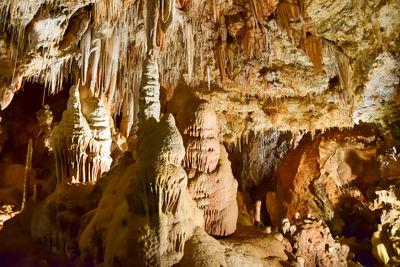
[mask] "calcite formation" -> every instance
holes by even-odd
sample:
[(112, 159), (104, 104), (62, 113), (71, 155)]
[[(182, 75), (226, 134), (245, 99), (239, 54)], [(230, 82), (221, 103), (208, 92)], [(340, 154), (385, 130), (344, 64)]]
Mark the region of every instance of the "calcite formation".
[[(151, 1), (145, 6), (136, 1), (64, 1), (41, 1), (33, 3), (21, 1), (16, 4), (6, 1), (1, 4), (2, 15), (0, 22), (7, 33), (1, 39), (1, 60), (5, 70), (2, 74), (2, 88), (0, 92), (2, 107), (6, 107), (28, 78), (45, 83), (47, 92), (55, 93), (59, 91), (71, 68), (79, 74), (81, 79), (95, 94), (106, 94), (117, 113), (129, 100), (125, 95), (138, 89), (141, 81), (142, 63), (149, 54), (160, 61), (160, 84), (165, 88), (174, 88), (180, 80), (201, 89), (194, 92), (214, 105), (222, 125), (221, 129), (223, 140), (232, 142), (243, 134), (272, 128), (287, 131), (311, 131), (333, 127), (350, 127), (360, 119), (374, 122), (394, 119), (396, 113), (373, 115), (380, 103), (373, 101), (374, 81), (367, 86), (368, 81), (379, 80), (383, 69), (394, 83), (389, 86), (396, 89), (396, 73), (390, 70), (396, 69), (399, 23), (394, 19), (400, 8), (397, 1), (376, 2), (332, 1), (277, 1), (213, 3), (195, 1), (190, 6), (181, 1), (175, 6), (175, 1)], [(394, 112), (398, 104), (395, 96), (381, 96), (388, 109)], [(53, 8), (57, 4), (63, 5), (65, 10)], [(378, 67), (387, 58), (384, 68)], [(213, 90), (202, 90), (205, 86)]]
[[(237, 182), (233, 176), (228, 155), (224, 146), (220, 144), (219, 127), (217, 116), (211, 105), (205, 102), (198, 102), (189, 95), (180, 95), (186, 93), (181, 90), (176, 97), (170, 108), (174, 112), (177, 106), (182, 105), (177, 115), (178, 125), (182, 133), (186, 151), (184, 161), (185, 168), (188, 174), (188, 188), (198, 207), (204, 212), (205, 225), (205, 229), (209, 234), (217, 236), (224, 236), (232, 234), (235, 231), (238, 211), (236, 200)], [(186, 115), (190, 112), (190, 118)], [(182, 99), (188, 99), (186, 102)]]
[(211, 173), (216, 169), (220, 156), (219, 129), (218, 120), (215, 112), (208, 103), (201, 103), (191, 116), (189, 123), (183, 131), (185, 142), (186, 153), (184, 163), (187, 168), (196, 169), (205, 173)]
[(188, 185), (189, 191), (196, 202), (198, 207), (204, 212), (205, 230), (210, 234), (216, 236), (226, 236), (232, 234), (236, 229), (236, 223), (238, 215), (238, 209), (236, 200), (237, 182), (234, 178), (231, 169), (231, 165), (228, 159), (228, 156), (223, 145), (220, 145), (220, 151), (221, 155), (216, 169), (210, 173), (205, 173), (194, 169), (188, 171)]
[[(101, 199), (97, 210), (80, 237), (79, 245), (84, 259), (94, 261), (97, 255), (101, 255), (106, 265), (113, 265), (117, 262), (128, 265), (133, 264), (141, 266), (170, 266), (178, 262), (182, 257), (186, 239), (191, 236), (192, 227), (203, 225), (201, 215), (196, 215), (196, 208), (187, 191), (187, 176), (180, 164), (185, 154), (182, 138), (171, 115), (166, 115), (157, 123), (154, 118), (147, 121), (139, 138), (138, 147), (137, 162), (133, 162), (128, 155), (128, 160), (121, 160), (120, 167), (111, 171), (105, 179), (109, 181)], [(101, 240), (94, 248), (91, 242), (97, 239)], [(121, 224), (124, 230), (120, 232)], [(111, 211), (112, 216), (108, 217)]]
[(185, 241), (188, 234), (184, 224), (186, 220), (184, 208), (184, 198), (187, 185), (187, 176), (180, 164), (184, 156), (184, 151), (183, 142), (172, 115), (168, 114), (163, 117), (158, 126), (154, 125), (154, 120), (149, 121), (142, 134), (139, 138), (138, 147), (138, 174), (141, 183), (144, 187), (136, 208), (141, 216), (148, 216), (150, 228), (143, 227), (143, 238), (147, 238), (140, 241), (143, 246), (143, 260), (149, 265), (169, 265), (175, 263), (182, 255)]
[[(335, 240), (333, 238), (328, 227), (323, 224), (322, 220), (317, 220), (311, 217), (302, 220), (298, 219), (294, 221), (294, 224), (290, 224), (289, 220), (287, 220), (282, 228), (287, 237), (292, 244), (296, 256), (302, 258), (304, 266), (347, 266), (347, 258), (349, 251), (349, 247), (341, 244)], [(286, 226), (288, 229), (284, 230)]]
[[(249, 0), (222, 1), (148, 0), (56, 0), (2, 0), (0, 6), (0, 208), (0, 221), (8, 219), (0, 233), (0, 263), (6, 266), (62, 266), (68, 263), (80, 266), (289, 266), (400, 265), (399, 225), (400, 129), (400, 52), (400, 2), (396, 0), (355, 1), (351, 0)], [(31, 169), (31, 188), (24, 181), (24, 169)], [(33, 149), (32, 160), (27, 156), (27, 144)], [(23, 193), (35, 192), (29, 201)], [(24, 210), (16, 216), (23, 200)]]
[(87, 175), (86, 180), (90, 182), (96, 181), (103, 173), (109, 170), (113, 159), (110, 157), (111, 151), (111, 131), (110, 131), (108, 115), (101, 101), (95, 97), (86, 98), (82, 103), (82, 112), (88, 122), (92, 135), (91, 139), (86, 150), (88, 156), (87, 161)]
[(400, 263), (400, 213), (399, 186), (397, 179), (394, 183), (390, 183), (382, 188), (382, 187), (376, 189), (376, 198), (371, 207), (374, 210), (378, 210), (381, 212), (380, 219), (380, 223), (371, 238), (371, 243), (373, 247), (372, 254), (383, 264), (396, 265)]
[(61, 181), (78, 182), (86, 182), (86, 163), (87, 157), (86, 150), (92, 137), (91, 131), (87, 122), (81, 111), (81, 105), (79, 95), (79, 90), (77, 86), (72, 86), (70, 90), (70, 97), (68, 100), (67, 109), (63, 114), (63, 118), (58, 126), (55, 130), (52, 143), (55, 157), (56, 159), (57, 177), (59, 184)]
[(112, 161), (110, 154), (111, 139), (108, 119), (108, 115), (99, 99), (95, 98), (90, 98), (85, 101), (82, 109), (80, 99), (78, 86), (72, 86), (70, 90), (70, 97), (68, 101), (67, 108), (59, 125), (55, 130), (52, 143), (56, 160), (58, 183), (63, 181), (75, 183), (84, 182), (95, 182), (101, 175), (101, 174), (109, 169)]
[(145, 121), (153, 116), (158, 122), (160, 115), (160, 103), (159, 99), (160, 89), (158, 67), (158, 61), (152, 58), (147, 58), (143, 64), (143, 70), (142, 79), (139, 92), (139, 121)]

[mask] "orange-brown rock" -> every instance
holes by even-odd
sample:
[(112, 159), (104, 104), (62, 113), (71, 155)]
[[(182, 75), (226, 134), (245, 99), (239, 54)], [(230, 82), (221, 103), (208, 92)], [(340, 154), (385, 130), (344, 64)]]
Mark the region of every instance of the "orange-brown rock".
[(314, 201), (314, 195), (310, 192), (309, 187), (314, 179), (319, 178), (320, 172), (318, 162), (318, 151), (315, 143), (310, 145), (303, 142), (295, 150), (288, 153), (284, 158), (276, 171), (277, 179), (277, 187), (276, 192), (268, 192), (266, 199), (267, 207), (271, 220), (274, 225), (278, 225), (283, 218), (292, 218), (298, 212), (305, 214), (312, 211), (317, 211), (318, 208)]
[(276, 170), (277, 179), (277, 186), (276, 191), (267, 193), (266, 200), (267, 208), (273, 224), (278, 224), (284, 218), (293, 218), (296, 212), (304, 215), (310, 213), (317, 217), (321, 217), (328, 221), (332, 220), (337, 210), (344, 204), (341, 200), (346, 198), (355, 200), (367, 210), (366, 194), (369, 187), (376, 185), (380, 177), (376, 146), (377, 136), (373, 129), (366, 127), (359, 127), (353, 130), (340, 131), (334, 130), (317, 136), (315, 140), (305, 137), (296, 149), (288, 153)]

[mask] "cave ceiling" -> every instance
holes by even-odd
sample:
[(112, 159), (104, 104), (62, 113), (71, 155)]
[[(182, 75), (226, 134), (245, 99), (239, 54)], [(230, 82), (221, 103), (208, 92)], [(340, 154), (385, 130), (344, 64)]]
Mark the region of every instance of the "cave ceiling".
[[(347, 128), (361, 122), (374, 122), (386, 125), (398, 119), (399, 105), (400, 61), (399, 56), (400, 20), (392, 19), (400, 15), (400, 2), (396, 0), (380, 1), (325, 0), (291, 1), (264, 0), (260, 1), (222, 0), (195, 1), (176, 1), (168, 30), (157, 35), (157, 43), (160, 47), (160, 83), (168, 102), (177, 86), (189, 86), (197, 96), (210, 102), (217, 112), (224, 141), (231, 142), (252, 131), (258, 132), (274, 129), (297, 133), (307, 131), (325, 130), (334, 127)], [(129, 99), (139, 87), (143, 61), (147, 51), (145, 26), (146, 14), (144, 2), (139, 0), (69, 1), (64, 0), (4, 1), (0, 3), (0, 31), (0, 94), (1, 108), (5, 109), (26, 82), (40, 82), (44, 91), (36, 92), (45, 96), (65, 90), (66, 81), (89, 88), (96, 96), (102, 96), (110, 113), (118, 114), (128, 105), (132, 104)]]

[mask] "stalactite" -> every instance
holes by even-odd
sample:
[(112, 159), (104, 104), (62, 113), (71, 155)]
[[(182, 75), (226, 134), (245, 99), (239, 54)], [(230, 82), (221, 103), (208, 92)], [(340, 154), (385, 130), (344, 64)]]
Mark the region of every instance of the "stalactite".
[(96, 85), (98, 81), (97, 77), (98, 73), (99, 62), (100, 58), (101, 50), (101, 40), (99, 39), (97, 39), (93, 41), (94, 47), (92, 50), (94, 53), (93, 57), (92, 57), (90, 62), (91, 68), (91, 74), (90, 89), (93, 95), (95, 95), (99, 93), (100, 92), (96, 92)]
[(194, 39), (192, 25), (189, 21), (184, 27), (185, 31), (184, 37), (186, 53), (187, 64), (188, 78), (189, 82), (191, 82), (193, 73), (194, 57)]
[(227, 31), (225, 23), (225, 18), (226, 17), (222, 16), (219, 19), (219, 26), (218, 30), (219, 34), (220, 42), (217, 48), (217, 55), (218, 63), (220, 71), (221, 78), (221, 82), (225, 82), (227, 78), (226, 65), (226, 51), (227, 35)]
[(292, 28), (290, 24), (290, 21), (291, 17), (297, 20), (299, 12), (299, 7), (296, 5), (291, 3), (285, 2), (281, 2), (278, 6), (276, 12), (276, 19), (279, 26), (287, 32), (290, 37), (292, 33)]
[(273, 53), (272, 41), (272, 37), (270, 32), (265, 28), (264, 27), (265, 37), (266, 51), (268, 51), (268, 58), (269, 66), (271, 69), (272, 65)]
[(317, 73), (321, 75), (322, 69), (322, 43), (321, 39), (310, 34), (306, 34), (306, 37), (301, 39), (300, 45), (303, 51), (308, 55), (312, 62)]
[(120, 41), (119, 28), (115, 27), (112, 36), (113, 37), (106, 41), (104, 60), (104, 64), (103, 68), (104, 78), (104, 93), (108, 93), (108, 98), (110, 101), (113, 97), (115, 92), (115, 87), (117, 76), (119, 55)]
[(219, 4), (218, 0), (209, 0), (210, 9), (211, 13), (212, 17), (215, 24), (218, 20), (219, 16)]
[(80, 42), (81, 54), (82, 54), (81, 61), (81, 75), (82, 85), (86, 85), (87, 75), (88, 77), (87, 72), (89, 65), (89, 60), (91, 49), (91, 29), (89, 26), (88, 28), (85, 33), (84, 33)]
[(134, 122), (134, 105), (135, 107), (134, 101), (134, 97), (132, 93), (128, 93), (124, 102), (122, 109), (122, 117), (120, 125), (120, 129), (122, 134), (126, 137), (128, 137)]
[(208, 90), (210, 90), (211, 84), (210, 70), (210, 66), (207, 66), (207, 78)]
[(305, 17), (304, 0), (297, 0), (292, 3), (286, 2), (281, 2), (278, 6), (276, 12), (276, 16), (278, 25), (284, 30), (297, 46), (300, 42), (300, 46), (302, 49), (309, 57), (314, 66), (317, 73), (321, 75), (322, 69), (322, 40), (308, 32), (308, 31), (303, 24), (301, 32), (293, 28), (290, 21), (292, 17), (295, 21), (299, 19), (300, 16)]
[(330, 67), (332, 72), (336, 74), (339, 78), (342, 88), (347, 92), (350, 86), (350, 81), (349, 77), (350, 71), (350, 65), (348, 57), (339, 51), (337, 47), (333, 44), (329, 43), (327, 43), (328, 51), (328, 56), (333, 60), (331, 64), (328, 66)]
[(172, 23), (174, 10), (175, 6), (175, 0), (160, 0), (159, 11), (159, 19), (161, 27), (161, 28), (165, 34), (167, 30), (171, 23)]

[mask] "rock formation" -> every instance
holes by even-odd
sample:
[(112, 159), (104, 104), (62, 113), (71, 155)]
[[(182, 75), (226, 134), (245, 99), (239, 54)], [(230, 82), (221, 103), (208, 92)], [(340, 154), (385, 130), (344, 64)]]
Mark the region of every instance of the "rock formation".
[(108, 115), (101, 101), (98, 98), (92, 97), (84, 100), (82, 104), (82, 111), (89, 125), (92, 135), (91, 139), (86, 150), (88, 156), (87, 161), (87, 174), (86, 181), (91, 182), (95, 181), (105, 172), (109, 170), (113, 159), (110, 157), (111, 151), (111, 134), (109, 124)]
[(231, 166), (227, 154), (223, 145), (220, 145), (219, 149), (221, 155), (218, 164), (213, 172), (208, 173), (193, 169), (188, 169), (188, 188), (193, 198), (196, 202), (198, 207), (203, 210), (205, 223), (205, 230), (210, 234), (216, 236), (226, 236), (232, 234), (236, 229), (236, 225), (238, 213), (236, 198), (237, 186), (237, 182), (234, 178), (231, 170)]
[(158, 122), (160, 115), (160, 100), (159, 102), (160, 89), (158, 67), (158, 63), (156, 59), (149, 58), (144, 61), (143, 66), (142, 82), (141, 83), (139, 93), (139, 121), (145, 121), (153, 116)]
[(184, 161), (185, 168), (188, 174), (188, 187), (190, 194), (204, 214), (205, 224), (205, 230), (210, 234), (216, 236), (226, 236), (231, 234), (235, 231), (238, 212), (236, 199), (237, 187), (237, 182), (233, 176), (230, 162), (225, 148), (220, 142), (218, 118), (210, 104), (198, 100), (183, 89), (179, 89), (173, 99), (169, 108), (172, 113), (176, 112), (177, 124), (183, 136), (186, 151)]
[(55, 130), (52, 143), (55, 157), (56, 158), (57, 178), (59, 183), (62, 181), (66, 181), (74, 183), (81, 182), (86, 182), (86, 163), (87, 157), (86, 150), (92, 137), (92, 133), (86, 120), (82, 113), (78, 87), (73, 85), (70, 90), (70, 97), (68, 100), (67, 109), (63, 114), (63, 118), (58, 126)]
[(138, 210), (139, 215), (148, 217), (150, 228), (143, 228), (141, 238), (147, 237), (141, 241), (143, 246), (142, 251), (144, 259), (147, 265), (171, 265), (175, 263), (182, 257), (185, 241), (188, 235), (185, 224), (187, 219), (184, 207), (185, 195), (187, 184), (187, 176), (180, 164), (185, 156), (183, 142), (172, 115), (168, 114), (163, 117), (158, 126), (149, 121), (147, 126), (143, 130), (142, 134), (139, 138), (138, 149), (138, 174), (142, 187), (139, 200), (132, 203), (135, 210)]
[(376, 194), (377, 196), (372, 206), (372, 210), (381, 210), (380, 223), (372, 236), (371, 241), (373, 247), (372, 254), (383, 264), (396, 265), (400, 263), (400, 222), (399, 218), (400, 212), (399, 189), (399, 185), (398, 181), (393, 182), (383, 188), (377, 188)]
[(292, 244), (296, 256), (304, 260), (304, 266), (347, 266), (347, 258), (349, 251), (349, 247), (341, 244), (335, 240), (333, 238), (328, 227), (321, 222), (323, 221), (310, 218), (302, 220), (296, 220), (292, 226), (287, 219), (285, 225), (289, 228), (287, 232), (284, 230), (286, 236)]
[(112, 161), (110, 154), (111, 138), (108, 117), (107, 113), (99, 99), (93, 97), (85, 100), (82, 109), (79, 94), (78, 86), (72, 86), (70, 90), (70, 97), (68, 101), (67, 108), (60, 123), (54, 132), (53, 141), (53, 145), (56, 162), (58, 182), (64, 181), (73, 183), (86, 182), (95, 182), (104, 172), (109, 170)]
[(376, 147), (377, 138), (375, 130), (364, 127), (359, 127), (342, 133), (335, 131), (329, 132), (312, 141), (306, 136), (297, 147), (286, 155), (276, 171), (277, 179), (277, 186), (276, 191), (271, 191), (267, 193), (266, 203), (269, 214), (273, 223), (278, 224), (284, 217), (292, 219), (297, 211), (303, 214), (311, 213), (316, 217), (321, 217), (328, 221), (334, 220), (335, 212), (341, 205), (340, 200), (348, 197), (355, 200), (364, 210), (368, 210), (365, 199), (367, 188), (376, 184), (379, 178), (379, 166), (377, 162)]
[[(153, 118), (147, 121), (139, 138), (138, 149), (138, 158), (135, 164), (131, 159), (129, 164), (110, 172), (109, 177), (104, 177), (109, 181), (100, 201), (99, 207), (80, 237), (80, 248), (86, 260), (95, 259), (99, 252), (106, 265), (114, 265), (118, 262), (122, 264), (134, 264), (142, 266), (169, 266), (178, 262), (183, 255), (183, 251), (186, 239), (191, 236), (193, 225), (203, 225), (201, 215), (196, 215), (196, 209), (187, 192), (187, 176), (180, 164), (185, 154), (182, 138), (171, 115), (165, 115), (158, 124)], [(100, 240), (97, 247), (92, 246), (91, 240)], [(125, 229), (123, 233), (119, 233), (121, 225)], [(118, 198), (113, 197), (118, 190)], [(113, 215), (109, 217), (110, 211)], [(104, 220), (105, 216), (109, 219)]]
[[(0, 222), (0, 261), (2, 266), (138, 266), (344, 266), (399, 265), (399, 223), (398, 182), (400, 175), (400, 19), (400, 2), (396, 0), (355, 1), (351, 0), (249, 0), (222, 1), (148, 0), (56, 0), (2, 0), (0, 6)], [(31, 170), (30, 185), (24, 182), (24, 169)]]

